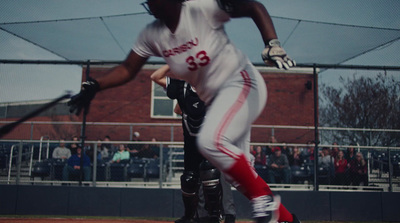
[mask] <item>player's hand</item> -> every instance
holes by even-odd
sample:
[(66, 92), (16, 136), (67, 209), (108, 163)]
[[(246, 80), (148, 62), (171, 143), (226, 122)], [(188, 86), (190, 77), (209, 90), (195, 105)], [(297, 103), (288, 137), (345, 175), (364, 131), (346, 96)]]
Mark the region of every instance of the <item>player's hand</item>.
[(280, 45), (280, 41), (276, 39), (272, 39), (263, 51), (262, 54), (262, 58), (267, 65), (275, 65), (277, 68), (282, 69), (282, 68), (287, 69), (296, 65), (295, 61), (291, 59), (287, 56), (286, 52)]
[(70, 101), (66, 104), (70, 107), (69, 110), (72, 113), (76, 113), (74, 114), (79, 115), (82, 109), (85, 109), (86, 112), (88, 112), (91, 100), (94, 98), (97, 92), (100, 88), (98, 83), (95, 79), (89, 78), (87, 81), (82, 83), (82, 87), (80, 92), (77, 94), (71, 97)]

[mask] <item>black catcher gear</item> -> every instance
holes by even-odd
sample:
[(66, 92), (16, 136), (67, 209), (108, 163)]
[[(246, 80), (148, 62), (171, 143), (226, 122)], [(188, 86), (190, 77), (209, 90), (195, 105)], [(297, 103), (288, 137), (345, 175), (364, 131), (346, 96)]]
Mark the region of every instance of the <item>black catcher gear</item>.
[(205, 160), (200, 165), (200, 178), (203, 188), (203, 192), (205, 200), (205, 208), (209, 214), (209, 218), (219, 219), (221, 218), (222, 210), (222, 189), (220, 181), (221, 174), (219, 170), (212, 165), (209, 161)]
[(200, 185), (199, 177), (195, 172), (191, 171), (184, 171), (180, 178), (181, 182), (181, 185), (182, 197), (185, 209), (185, 215), (181, 219), (190, 221), (190, 220), (195, 218), (196, 217), (196, 213), (198, 201), (198, 192)]

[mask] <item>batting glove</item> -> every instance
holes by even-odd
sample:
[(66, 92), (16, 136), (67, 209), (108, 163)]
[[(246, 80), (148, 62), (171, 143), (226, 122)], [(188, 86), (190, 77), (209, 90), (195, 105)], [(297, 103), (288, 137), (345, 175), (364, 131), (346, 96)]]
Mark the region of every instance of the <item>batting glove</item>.
[(86, 112), (86, 114), (88, 113), (91, 100), (95, 97), (95, 96), (98, 90), (99, 92), (100, 87), (98, 83), (95, 79), (89, 78), (87, 81), (82, 83), (82, 87), (80, 92), (77, 94), (71, 97), (70, 101), (66, 104), (70, 107), (69, 112), (74, 113), (78, 116), (83, 108)]
[(268, 46), (263, 50), (262, 54), (262, 58), (267, 65), (271, 65), (271, 63), (275, 65), (277, 68), (281, 69), (283, 68), (288, 69), (291, 67), (296, 66), (296, 65), (295, 61), (291, 59), (287, 56), (286, 52), (280, 45), (280, 44), (279, 40), (275, 39), (269, 41)]

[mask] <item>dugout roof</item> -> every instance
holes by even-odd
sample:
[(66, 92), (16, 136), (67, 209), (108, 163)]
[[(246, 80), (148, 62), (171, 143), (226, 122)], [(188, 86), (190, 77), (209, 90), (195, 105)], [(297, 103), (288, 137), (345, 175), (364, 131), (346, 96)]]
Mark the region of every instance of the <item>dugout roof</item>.
[[(122, 60), (126, 56), (141, 30), (145, 25), (153, 20), (152, 16), (148, 15), (140, 4), (143, 0), (119, 0), (115, 1), (105, 0), (35, 0), (1, 0), (0, 5), (0, 59), (23, 59), (34, 60), (47, 59), (74, 60)], [(280, 39), (289, 55), (299, 63), (347, 64), (361, 65), (398, 66), (400, 62), (400, 0), (376, 0), (372, 1), (358, 0), (260, 0), (268, 9), (272, 17)], [(253, 63), (262, 63), (260, 55), (263, 48), (263, 44), (257, 29), (250, 19), (234, 19), (226, 25), (227, 32), (233, 42), (248, 55)], [(149, 61), (163, 61), (158, 58), (153, 58)]]

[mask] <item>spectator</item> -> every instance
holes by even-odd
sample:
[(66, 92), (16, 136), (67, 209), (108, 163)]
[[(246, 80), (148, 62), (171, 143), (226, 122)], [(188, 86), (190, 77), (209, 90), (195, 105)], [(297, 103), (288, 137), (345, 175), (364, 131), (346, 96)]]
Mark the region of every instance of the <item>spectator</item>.
[(140, 158), (157, 158), (158, 156), (158, 155), (155, 151), (150, 148), (150, 145), (146, 144), (145, 145), (144, 144), (142, 148), (137, 154), (137, 156)]
[[(68, 159), (67, 164), (68, 165), (64, 166), (63, 173), (63, 181), (69, 181), (70, 174), (71, 175), (79, 176), (80, 175), (81, 165), (82, 147), (81, 146), (77, 144), (76, 153), (75, 153)], [(88, 156), (84, 154), (83, 157), (83, 173), (84, 181), (89, 181), (91, 177), (90, 159)]]
[(261, 146), (257, 146), (253, 153), (254, 157), (255, 157), (254, 164), (255, 165), (261, 165), (265, 166), (266, 164), (266, 155)]
[(326, 147), (325, 147), (319, 152), (320, 158), (319, 156), (318, 163), (320, 167), (322, 167), (327, 170), (331, 170), (329, 169), (333, 166), (334, 160), (331, 156), (330, 153), (330, 149)]
[(254, 167), (254, 161), (255, 159), (254, 154), (256, 153), (255, 149), (253, 145), (250, 145), (249, 148), (249, 154), (250, 152), (249, 159), (252, 167), (253, 165)]
[(128, 161), (130, 158), (130, 153), (128, 151), (127, 152), (125, 147), (122, 143), (121, 145), (120, 143), (118, 152), (115, 153), (111, 162), (114, 163), (120, 163), (122, 161)]
[(89, 156), (91, 163), (93, 163), (95, 157), (96, 157), (97, 161), (101, 161), (102, 159), (100, 151), (99, 152), (100, 147), (97, 147), (97, 155), (95, 156), (94, 151), (94, 147), (90, 146), (89, 145), (86, 149), (85, 147), (85, 153), (88, 157)]
[(337, 142), (335, 142), (331, 145), (333, 145), (332, 149), (331, 154), (332, 157), (336, 158), (339, 152), (339, 148)]
[(278, 176), (281, 180), (281, 182), (286, 184), (290, 183), (291, 172), (288, 159), (286, 155), (281, 153), (281, 148), (279, 147), (275, 147), (273, 151), (273, 153), (270, 157), (268, 164), (269, 169), (268, 170), (268, 175), (269, 183), (276, 183), (276, 179)]
[(351, 146), (347, 148), (347, 152), (345, 156), (346, 159), (349, 164), (352, 160), (356, 159), (355, 158), (355, 150), (353, 146)]
[[(104, 145), (101, 140), (102, 139), (98, 139), (97, 142), (98, 142), (97, 146), (99, 153), (100, 151), (100, 156), (102, 160), (104, 160), (108, 159), (110, 155), (109, 152), (109, 147), (107, 147), (105, 143)], [(107, 144), (110, 145), (112, 144)]]
[(76, 149), (77, 149), (79, 143), (79, 139), (78, 136), (73, 136), (72, 139), (73, 143), (70, 144), (70, 149), (71, 153), (76, 153)]
[(275, 146), (275, 145), (272, 144), (278, 143), (277, 142), (277, 141), (274, 135), (273, 134), (270, 138), (270, 142), (272, 145), (268, 146), (266, 148), (265, 152), (266, 156), (270, 156), (272, 153), (272, 151)]
[(335, 184), (340, 185), (348, 185), (346, 170), (347, 170), (347, 161), (344, 157), (344, 152), (340, 150), (339, 150), (337, 155), (335, 159), (335, 176), (334, 180)]
[(63, 140), (60, 140), (59, 146), (55, 148), (52, 154), (52, 158), (57, 159), (64, 159), (62, 160), (68, 159), (71, 155), (71, 150), (65, 146), (65, 139), (61, 139)]
[[(129, 144), (128, 146), (128, 150), (131, 154), (133, 156), (137, 156), (138, 152), (142, 150), (143, 145), (142, 144), (138, 144), (134, 143), (136, 144)], [(132, 142), (140, 142), (141, 140), (139, 139), (140, 135), (140, 133), (136, 131), (133, 134)]]
[(308, 161), (306, 162), (313, 161), (314, 161), (314, 152), (315, 148), (312, 144), (311, 146), (312, 142), (311, 141), (307, 142), (308, 146), (307, 147), (304, 151), (304, 159)]
[(150, 144), (150, 149), (154, 151), (155, 153), (159, 155), (160, 153), (160, 144), (157, 144), (157, 142), (156, 138), (152, 138), (151, 140), (152, 144)]
[(294, 147), (293, 147), (292, 151), (288, 157), (290, 167), (291, 166), (301, 166), (303, 164), (303, 160), (300, 155), (300, 151), (298, 147), (296, 146)]
[(367, 164), (361, 152), (357, 152), (355, 156), (355, 159), (351, 160), (349, 164), (349, 178), (350, 176), (351, 185), (360, 186), (366, 186), (368, 185)]
[(107, 150), (107, 151), (109, 154), (110, 156), (110, 152), (112, 154), (114, 153), (116, 149), (113, 149), (113, 145), (110, 143), (111, 139), (110, 136), (106, 135), (103, 140), (102, 145), (101, 143), (101, 148)]
[(328, 183), (332, 182), (330, 181), (334, 176), (334, 159), (330, 154), (330, 150), (328, 147), (324, 147), (319, 153), (318, 165), (323, 168), (320, 172), (319, 174), (323, 176), (325, 175), (328, 177), (327, 181), (328, 179), (327, 183)]
[(284, 144), (281, 148), (281, 153), (286, 155), (288, 158), (291, 152), (290, 149), (286, 144), (287, 143), (282, 143)]
[(311, 141), (308, 141), (307, 143), (307, 147), (305, 148), (304, 149), (302, 153), (301, 152), (301, 157), (304, 161), (305, 162), (307, 163), (315, 161), (314, 160), (314, 146), (313, 146)]

